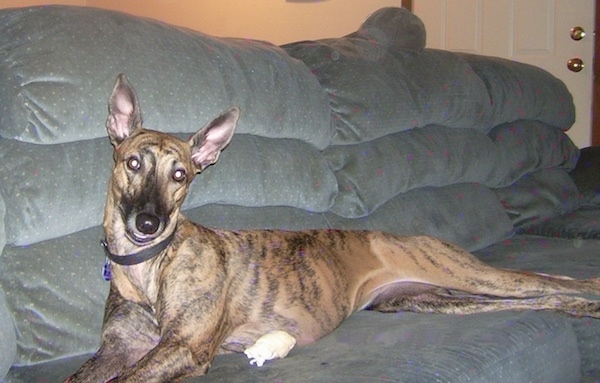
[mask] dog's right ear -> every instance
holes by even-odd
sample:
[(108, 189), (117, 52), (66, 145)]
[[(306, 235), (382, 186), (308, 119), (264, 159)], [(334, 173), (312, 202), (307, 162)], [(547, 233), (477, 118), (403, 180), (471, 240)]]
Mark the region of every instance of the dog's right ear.
[(138, 100), (135, 91), (128, 81), (124, 74), (120, 73), (118, 76), (108, 103), (109, 115), (106, 124), (107, 129), (111, 142), (115, 147), (132, 134), (134, 130), (142, 127), (142, 119)]

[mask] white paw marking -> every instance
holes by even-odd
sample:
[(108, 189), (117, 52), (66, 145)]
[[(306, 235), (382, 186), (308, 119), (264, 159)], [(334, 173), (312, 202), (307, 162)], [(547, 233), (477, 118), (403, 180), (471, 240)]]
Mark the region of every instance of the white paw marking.
[(262, 366), (266, 360), (270, 360), (278, 358), (284, 358), (296, 344), (296, 339), (284, 331), (273, 331), (262, 336), (256, 341), (254, 345), (245, 350), (244, 352), (250, 360), (250, 364), (253, 365)]

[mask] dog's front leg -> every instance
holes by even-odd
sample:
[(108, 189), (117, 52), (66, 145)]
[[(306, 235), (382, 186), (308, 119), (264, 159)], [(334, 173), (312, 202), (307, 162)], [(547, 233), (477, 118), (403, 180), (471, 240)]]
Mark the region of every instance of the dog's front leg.
[[(206, 288), (206, 294), (199, 294), (197, 290), (189, 291), (190, 284), (183, 279), (176, 283), (164, 283), (159, 298), (155, 304), (161, 337), (157, 345), (134, 364), (130, 366), (112, 381), (112, 383), (153, 383), (178, 382), (188, 377), (197, 376), (206, 374), (214, 357), (223, 341), (231, 332), (228, 311), (225, 306), (225, 299), (214, 298), (222, 295), (222, 280)], [(176, 299), (182, 297), (190, 298), (196, 294), (195, 300), (189, 299)], [(209, 278), (205, 277), (204, 282)]]
[(152, 350), (148, 354), (129, 369), (110, 382), (113, 383), (152, 383), (179, 382), (188, 377), (203, 375), (207, 372), (210, 366), (210, 359), (208, 350), (200, 352), (206, 355), (197, 360), (189, 346), (182, 341), (180, 342), (165, 340)]
[(202, 325), (198, 326), (198, 322), (194, 322), (195, 326), (191, 326), (185, 329), (177, 328), (164, 330), (162, 338), (158, 345), (136, 363), (110, 383), (150, 383), (179, 382), (186, 378), (206, 374), (219, 346), (223, 341), (226, 333), (224, 321), (219, 321), (212, 326), (208, 318)]
[(70, 383), (90, 383), (107, 382), (121, 374), (145, 355), (159, 343), (160, 336), (158, 327), (152, 314), (140, 305), (123, 299), (112, 286), (106, 304), (101, 346), (98, 351), (91, 359), (84, 363), (78, 371), (66, 381)]

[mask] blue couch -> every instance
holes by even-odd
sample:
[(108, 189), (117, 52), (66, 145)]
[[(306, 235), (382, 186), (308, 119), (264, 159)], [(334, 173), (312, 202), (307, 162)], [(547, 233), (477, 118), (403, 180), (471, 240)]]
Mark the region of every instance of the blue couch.
[[(497, 58), (425, 49), (425, 29), (420, 19), (401, 8), (385, 8), (373, 14), (351, 35), (333, 39), (299, 42), (280, 47), (265, 42), (214, 37), (131, 15), (85, 7), (43, 6), (0, 10), (0, 382), (59, 382), (79, 367), (99, 345), (104, 302), (109, 286), (102, 278), (101, 220), (113, 154), (104, 127), (107, 100), (117, 73), (124, 72), (137, 89), (148, 127), (186, 136), (233, 104), (243, 111), (236, 136), (217, 164), (196, 179), (184, 207), (187, 216), (205, 225), (224, 228), (322, 228), (379, 229), (401, 234), (430, 234), (458, 243), (492, 265), (585, 277), (600, 275), (600, 183), (593, 150), (579, 151), (564, 132), (574, 123), (575, 112), (571, 96), (563, 83), (541, 69)], [(218, 356), (208, 375), (188, 381), (257, 382), (592, 382), (600, 379), (600, 321), (543, 312), (507, 312), (461, 316), (360, 312), (319, 342), (293, 350), (287, 358), (251, 368), (244, 355)]]

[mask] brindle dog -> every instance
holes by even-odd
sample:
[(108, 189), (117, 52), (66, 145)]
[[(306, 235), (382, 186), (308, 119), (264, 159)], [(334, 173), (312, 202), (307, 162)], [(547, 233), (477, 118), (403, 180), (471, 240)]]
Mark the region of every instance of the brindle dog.
[(215, 162), (232, 138), (240, 113), (238, 108), (230, 109), (200, 130), (185, 142), (166, 134), (143, 128), (137, 95), (124, 76), (120, 74), (109, 101), (108, 132), (114, 148), (114, 167), (110, 181), (103, 225), (112, 274), (109, 296), (106, 305), (101, 347), (95, 356), (83, 365), (69, 382), (169, 382), (206, 373), (215, 355), (220, 352), (242, 352), (255, 344), (264, 348), (252, 356), (258, 360), (284, 356), (295, 342), (301, 345), (316, 341), (333, 330), (356, 310), (371, 309), (386, 312), (405, 310), (418, 312), (463, 314), (516, 309), (554, 310), (573, 315), (600, 318), (600, 303), (571, 295), (581, 293), (600, 294), (600, 279), (576, 280), (566, 277), (522, 272), (489, 267), (455, 245), (427, 236), (397, 236), (382, 232), (322, 230), (292, 232), (274, 230), (225, 231), (209, 229), (188, 220), (179, 212), (194, 176)]

